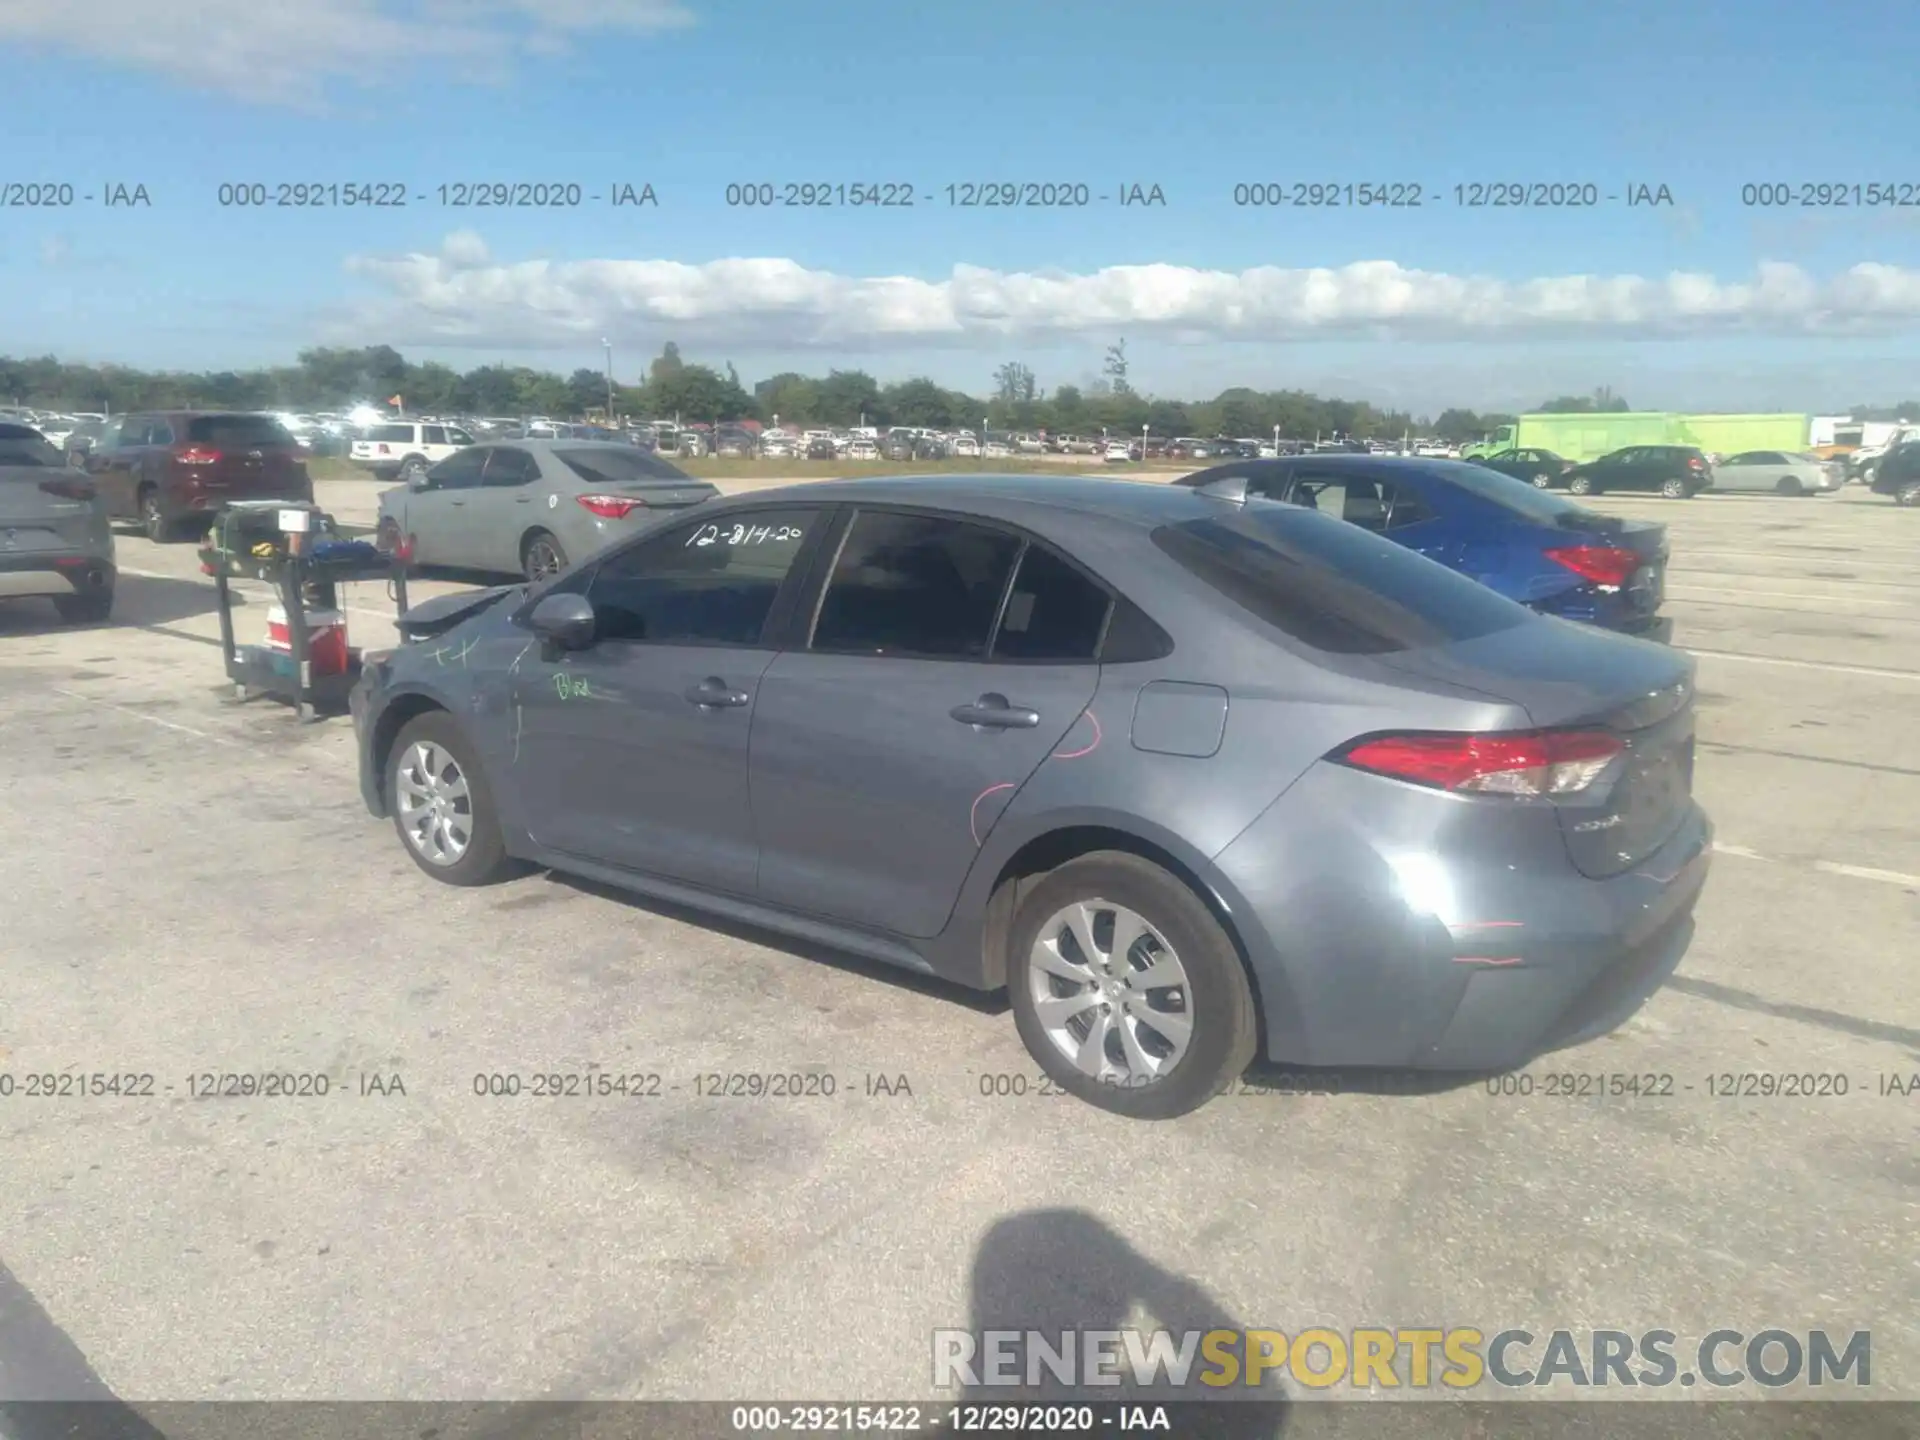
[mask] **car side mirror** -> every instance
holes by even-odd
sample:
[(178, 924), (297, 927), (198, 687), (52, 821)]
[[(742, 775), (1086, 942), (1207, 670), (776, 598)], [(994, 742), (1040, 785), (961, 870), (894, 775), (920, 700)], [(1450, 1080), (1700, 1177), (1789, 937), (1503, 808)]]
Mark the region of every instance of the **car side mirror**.
[(433, 488), (434, 482), (428, 474), (420, 473), (412, 476), (407, 483), (407, 488), (414, 492), (421, 492)]
[(557, 593), (542, 598), (529, 614), (527, 623), (542, 638), (560, 649), (574, 651), (587, 649), (593, 644), (596, 632), (596, 620), (593, 608), (584, 596), (573, 593)]

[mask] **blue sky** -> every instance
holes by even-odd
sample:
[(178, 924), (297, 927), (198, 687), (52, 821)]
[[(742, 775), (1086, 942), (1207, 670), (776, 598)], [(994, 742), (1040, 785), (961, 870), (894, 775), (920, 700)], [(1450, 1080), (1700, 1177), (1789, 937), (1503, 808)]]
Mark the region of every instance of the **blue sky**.
[[(1208, 394), (1228, 384), (1333, 386), (1417, 405), (1531, 403), (1534, 390), (1611, 384), (1638, 404), (1824, 407), (1920, 392), (1920, 209), (1745, 208), (1743, 183), (1873, 182), (1920, 192), (1914, 77), (1920, 9), (1908, 4), (1348, 4), (1329, 6), (871, 3), (805, 8), (727, 0), (595, 0), (477, 0), (439, 7), (381, 0), (102, 0), (82, 25), (60, 0), (19, 0), (0, 21), (10, 76), (10, 180), (145, 185), (151, 209), (0, 210), (6, 350), (203, 369), (274, 362), (311, 343), (393, 343), (414, 357), (598, 366), (605, 334), (625, 375), (671, 337), (693, 358), (734, 361), (744, 375), (852, 364), (982, 389), (1001, 359), (1026, 358), (1046, 385), (1085, 380), (1112, 339), (1127, 337), (1138, 384), (1163, 393)], [(457, 209), (439, 205), (436, 187), (468, 180), (653, 185), (657, 208)], [(1668, 187), (1675, 205), (1552, 212), (1460, 208), (1453, 186), (1492, 181)], [(1161, 188), (1166, 206), (963, 210), (946, 204), (946, 185), (999, 180)], [(405, 208), (243, 211), (218, 204), (222, 182), (402, 182)], [(910, 183), (912, 209), (747, 210), (725, 203), (729, 182)], [(1421, 209), (1236, 207), (1237, 182), (1419, 184)], [(1534, 286), (1576, 276), (1644, 278), (1639, 289)], [(1234, 279), (1258, 268), (1333, 271), (1331, 278)], [(780, 269), (701, 270), (727, 259), (791, 261)], [(1790, 267), (1753, 294), (1737, 290), (1767, 264)]]

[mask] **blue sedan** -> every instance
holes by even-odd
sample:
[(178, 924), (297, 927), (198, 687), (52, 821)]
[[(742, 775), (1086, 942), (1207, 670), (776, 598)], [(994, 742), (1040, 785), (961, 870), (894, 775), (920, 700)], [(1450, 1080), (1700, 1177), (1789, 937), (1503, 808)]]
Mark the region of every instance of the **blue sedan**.
[(1338, 516), (1439, 562), (1540, 613), (1652, 640), (1670, 641), (1673, 621), (1659, 615), (1669, 552), (1665, 525), (1600, 514), (1562, 496), (1474, 464), (1434, 459), (1351, 455), (1315, 455), (1219, 465), (1174, 482), (1234, 504), (1263, 499), (1304, 506)]

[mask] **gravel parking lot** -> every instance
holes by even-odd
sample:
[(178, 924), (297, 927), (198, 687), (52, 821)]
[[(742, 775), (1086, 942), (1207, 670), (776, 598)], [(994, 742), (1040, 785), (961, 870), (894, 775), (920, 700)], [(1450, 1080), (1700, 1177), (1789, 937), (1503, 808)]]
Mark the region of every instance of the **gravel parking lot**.
[[(1920, 1074), (1920, 759), (1920, 580), (1917, 517), (1856, 489), (1827, 498), (1602, 499), (1598, 507), (1670, 523), (1677, 641), (1700, 656), (1700, 791), (1722, 842), (1693, 948), (1673, 983), (1619, 1033), (1534, 1066), (1532, 1096), (1374, 1075), (1318, 1077), (1340, 1094), (1236, 1093), (1173, 1125), (1139, 1125), (1017, 1089), (1039, 1083), (1002, 1004), (541, 875), (480, 892), (433, 886), (360, 804), (346, 719), (302, 727), (272, 701), (236, 706), (221, 677), (213, 591), (188, 548), (122, 537), (120, 604), (112, 627), (63, 632), (36, 601), (0, 609), (0, 828), (7, 836), (0, 1071), (153, 1074), (152, 1097), (0, 1098), (0, 1384), (144, 1398), (931, 1398), (929, 1331), (967, 1325), (1477, 1326), (1873, 1331), (1873, 1395), (1920, 1399), (1919, 1094), (1882, 1093)], [(583, 1071), (660, 1074), (657, 1097), (543, 1099), (476, 1094), (476, 1077)], [(189, 1099), (192, 1077), (268, 1071), (329, 1076), (327, 1098)], [(734, 1071), (830, 1073), (832, 1097), (705, 1099), (695, 1076)], [(1543, 1093), (1548, 1072), (1674, 1076), (1668, 1097), (1564, 1098)], [(1710, 1075), (1843, 1075), (1845, 1095), (1717, 1098)], [(384, 641), (385, 597), (362, 585), (348, 599), (356, 644)], [(377, 487), (335, 481), (321, 500), (352, 521)], [(255, 593), (239, 624), (264, 629), (265, 595)]]

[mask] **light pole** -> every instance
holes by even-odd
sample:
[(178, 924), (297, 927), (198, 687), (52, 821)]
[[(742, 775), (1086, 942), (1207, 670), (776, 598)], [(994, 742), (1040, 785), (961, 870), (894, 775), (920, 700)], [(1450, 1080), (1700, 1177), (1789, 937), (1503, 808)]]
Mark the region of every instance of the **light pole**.
[(603, 337), (602, 343), (605, 351), (605, 367), (607, 394), (607, 420), (610, 428), (614, 420), (614, 386), (612, 349), (610, 341)]
[(1274, 450), (1277, 457), (1279, 451), (1280, 435), (1281, 427), (1278, 423), (1273, 426), (1274, 440)]
[(1150, 430), (1150, 423), (1143, 423), (1142, 430), (1142, 437), (1140, 459), (1143, 464), (1148, 458), (1148, 438)]

